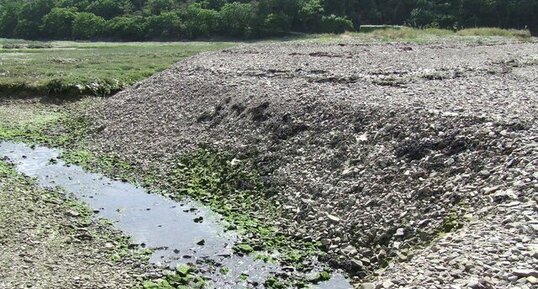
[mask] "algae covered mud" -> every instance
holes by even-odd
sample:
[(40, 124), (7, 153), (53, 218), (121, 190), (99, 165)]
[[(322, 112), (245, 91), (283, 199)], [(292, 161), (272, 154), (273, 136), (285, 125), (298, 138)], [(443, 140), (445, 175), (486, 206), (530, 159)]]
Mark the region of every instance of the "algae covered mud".
[[(239, 288), (256, 287), (263, 288), (266, 281), (273, 276), (285, 273), (287, 269), (255, 258), (251, 256), (234, 254), (233, 247), (239, 237), (232, 232), (224, 231), (219, 217), (199, 203), (189, 200), (178, 202), (163, 196), (151, 193), (125, 182), (113, 180), (98, 174), (90, 173), (77, 166), (68, 165), (60, 159), (61, 154), (59, 150), (4, 141), (0, 146), (0, 156), (14, 163), (17, 171), (31, 177), (35, 177), (42, 187), (59, 187), (88, 204), (97, 215), (113, 222), (115, 226), (127, 235), (137, 244), (153, 250), (150, 262), (169, 267), (188, 264), (196, 264), (207, 281), (208, 286), (218, 288)], [(315, 288), (352, 288), (341, 275), (335, 274), (332, 279), (318, 284)]]

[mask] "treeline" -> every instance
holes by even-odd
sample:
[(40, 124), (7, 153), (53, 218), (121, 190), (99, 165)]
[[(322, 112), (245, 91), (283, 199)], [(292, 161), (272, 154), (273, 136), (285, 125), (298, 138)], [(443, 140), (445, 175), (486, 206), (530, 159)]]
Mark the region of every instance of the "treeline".
[(455, 29), (482, 26), (509, 28), (528, 28), (535, 29), (538, 16), (538, 0), (258, 0), (254, 1), (250, 0), (0, 0), (0, 37), (31, 39), (83, 39), (136, 40), (168, 40), (189, 39), (220, 36), (242, 38), (251, 38), (278, 35), (290, 32), (308, 32), (337, 33), (359, 29), (361, 23), (368, 24), (388, 24), (407, 25), (417, 27), (434, 27)]
[(345, 17), (326, 14), (322, 0), (271, 0), (249, 1), (205, 0), (201, 1), (169, 0), (0, 0), (0, 36), (11, 38), (38, 39), (97, 39), (142, 40), (158, 39), (163, 40), (188, 39), (216, 36), (247, 38), (282, 34), (292, 31), (317, 32), (332, 32), (336, 33), (354, 29), (353, 23)]
[(348, 17), (355, 25), (359, 23), (368, 24), (380, 24), (403, 25), (420, 28), (438, 28), (458, 30), (466, 28), (483, 27), (496, 27), (500, 28), (529, 29), (535, 36), (538, 32), (538, 0), (325, 0), (324, 10), (337, 15)]

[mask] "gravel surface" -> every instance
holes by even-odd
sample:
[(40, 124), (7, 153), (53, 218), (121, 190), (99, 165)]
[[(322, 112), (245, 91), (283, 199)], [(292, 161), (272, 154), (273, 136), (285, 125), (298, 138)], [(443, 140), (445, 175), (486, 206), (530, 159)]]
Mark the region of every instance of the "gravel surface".
[[(482, 277), (497, 288), (533, 283), (532, 277), (514, 274), (513, 270), (536, 267), (536, 255), (529, 256), (529, 248), (536, 245), (538, 139), (536, 118), (538, 114), (538, 43), (458, 44), (417, 45), (413, 44), (322, 44), (288, 43), (252, 45), (195, 56), (116, 95), (91, 112), (99, 130), (93, 137), (93, 150), (117, 154), (144, 169), (167, 170), (166, 160), (208, 143), (221, 149), (236, 151), (238, 160), (249, 161), (261, 171), (264, 180), (281, 188), (277, 198), (286, 212), (274, 223), (290, 234), (320, 240), (329, 252), (329, 263), (347, 270), (357, 282), (378, 277), (372, 287), (397, 288), (396, 281), (425, 288), (446, 288), (445, 284), (463, 284)], [(450, 259), (459, 250), (475, 270), (460, 270), (461, 264)], [(511, 260), (514, 247), (521, 251), (520, 263)], [(488, 235), (497, 227), (499, 244)], [(390, 263), (386, 272), (373, 272)], [(447, 268), (441, 275), (435, 267)], [(431, 243), (423, 250), (416, 247)]]
[(100, 223), (94, 222), (88, 217), (91, 213), (72, 200), (67, 199), (57, 192), (37, 188), (32, 180), (16, 175), (0, 160), (0, 289), (29, 288), (130, 288), (139, 283), (141, 278), (151, 271), (144, 268), (145, 263), (128, 256), (112, 262), (112, 255), (124, 252), (122, 247), (125, 243), (119, 233)]
[(404, 262), (390, 266), (376, 278), (376, 282), (364, 285), (362, 287), (400, 288), (404, 287), (413, 288), (422, 287), (427, 284), (432, 288), (536, 288), (538, 284), (538, 245), (537, 240), (538, 220), (536, 216), (536, 201), (523, 202), (512, 200), (512, 202), (481, 208), (468, 224), (459, 231), (444, 236), (420, 252), (409, 262)]

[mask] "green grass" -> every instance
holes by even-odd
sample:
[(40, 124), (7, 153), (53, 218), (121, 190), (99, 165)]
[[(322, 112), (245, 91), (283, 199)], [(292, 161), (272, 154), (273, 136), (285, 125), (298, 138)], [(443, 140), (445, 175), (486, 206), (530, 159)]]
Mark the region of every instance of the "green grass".
[(463, 29), (455, 33), (458, 35), (463, 36), (491, 36), (512, 37), (520, 38), (524, 39), (531, 38), (530, 31), (526, 30), (506, 29), (496, 28), (471, 28), (467, 29)]
[(179, 43), (143, 42), (145, 43), (69, 42), (65, 41), (44, 43), (19, 40), (0, 39), (0, 96), (12, 96), (21, 94), (31, 96), (41, 96), (46, 94), (63, 95), (80, 95), (84, 94), (100, 96), (107, 96), (167, 68), (174, 63), (185, 58), (201, 52), (215, 50), (233, 46), (231, 42), (197, 42)]
[(360, 33), (368, 33), (380, 30), (395, 29), (400, 29), (404, 28), (403, 26), (391, 25), (362, 25), (360, 28)]
[(479, 43), (499, 41), (499, 37), (509, 40), (526, 41), (534, 41), (529, 31), (525, 30), (504, 29), (496, 28), (480, 28), (466, 29), (455, 32), (451, 30), (432, 28), (419, 29), (400, 26), (372, 25), (367, 25), (358, 32), (349, 32), (337, 35), (333, 34), (327, 34), (305, 35), (296, 37), (296, 40), (304, 40), (313, 42), (332, 43), (342, 41), (352, 41), (360, 43), (379, 43), (402, 42), (409, 42), (423, 44), (431, 43), (462, 42)]

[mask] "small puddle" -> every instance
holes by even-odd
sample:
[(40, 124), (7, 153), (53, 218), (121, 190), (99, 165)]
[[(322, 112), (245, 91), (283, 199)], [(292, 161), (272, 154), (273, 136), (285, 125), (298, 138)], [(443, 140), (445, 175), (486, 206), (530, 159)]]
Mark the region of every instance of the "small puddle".
[[(277, 265), (267, 263), (249, 256), (239, 256), (233, 253), (232, 248), (238, 237), (232, 232), (225, 232), (220, 223), (220, 217), (199, 203), (191, 200), (178, 202), (158, 194), (152, 193), (128, 183), (113, 180), (102, 175), (84, 171), (81, 167), (67, 164), (59, 159), (61, 151), (40, 146), (34, 147), (19, 143), (3, 142), (0, 146), (0, 157), (5, 158), (14, 163), (16, 170), (30, 177), (34, 177), (42, 187), (59, 187), (72, 194), (78, 199), (85, 202), (97, 215), (113, 222), (114, 226), (132, 238), (133, 242), (154, 250), (149, 261), (173, 268), (179, 264), (195, 263), (200, 264), (218, 264), (220, 268), (226, 268), (230, 271), (223, 275), (220, 270), (214, 266), (201, 266), (205, 276), (212, 280), (208, 283), (215, 288), (263, 288), (264, 281), (271, 274), (280, 273), (284, 270)], [(334, 274), (332, 279), (312, 287), (323, 289), (347, 289), (352, 287), (341, 274)], [(241, 274), (248, 274), (247, 280), (242, 280)]]

